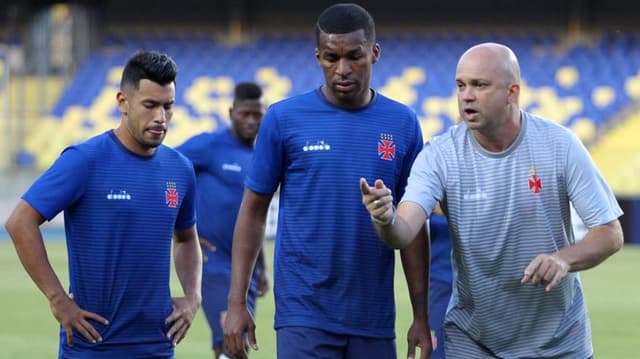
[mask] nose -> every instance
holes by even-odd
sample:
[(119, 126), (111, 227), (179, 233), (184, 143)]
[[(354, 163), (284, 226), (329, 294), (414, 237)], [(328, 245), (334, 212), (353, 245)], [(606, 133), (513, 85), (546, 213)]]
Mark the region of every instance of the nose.
[(463, 100), (467, 102), (470, 102), (475, 100), (475, 93), (473, 90), (472, 86), (467, 86), (462, 89), (459, 90), (459, 97)]
[(253, 124), (257, 124), (261, 121), (262, 115), (258, 113), (252, 113), (247, 116), (248, 123)]
[(159, 109), (154, 115), (154, 121), (158, 123), (164, 123), (168, 121), (170, 116), (168, 111), (163, 107), (158, 107)]
[(336, 69), (336, 73), (341, 76), (346, 76), (350, 74), (351, 72), (351, 61), (347, 59), (340, 59), (337, 63)]

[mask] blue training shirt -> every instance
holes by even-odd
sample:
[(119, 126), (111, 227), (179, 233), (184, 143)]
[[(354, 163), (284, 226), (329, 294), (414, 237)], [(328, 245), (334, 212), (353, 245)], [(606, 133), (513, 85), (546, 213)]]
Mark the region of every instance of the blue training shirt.
[(207, 240), (216, 247), (215, 253), (211, 253), (207, 248), (203, 248), (210, 260), (203, 264), (203, 273), (218, 274), (230, 276), (231, 254), (234, 228), (242, 199), (244, 188), (244, 180), (247, 172), (250, 167), (253, 154), (253, 148), (238, 141), (231, 133), (229, 127), (212, 133), (202, 133), (191, 138), (175, 149), (191, 160), (195, 171), (198, 196), (196, 201), (198, 217), (197, 227), (199, 235)]
[(252, 165), (245, 185), (256, 193), (274, 193), (280, 184), (280, 207), (274, 265), (274, 291), (276, 306), (275, 328), (301, 326), (316, 328), (340, 334), (382, 338), (394, 338), (394, 252), (377, 237), (359, 190), (359, 178), (364, 177), (372, 184), (379, 177), (393, 192), (394, 198), (401, 198), (412, 163), (422, 147), (422, 135), (415, 113), (408, 107), (379, 94), (374, 94), (372, 101), (365, 108), (350, 110), (334, 106), (317, 89), (272, 105), (262, 121)]
[(166, 334), (169, 327), (164, 321), (173, 310), (169, 284), (172, 235), (175, 229), (185, 229), (195, 225), (195, 177), (191, 164), (184, 156), (164, 145), (159, 146), (153, 156), (145, 157), (134, 154), (123, 146), (111, 130), (81, 144), (67, 148), (52, 166), (31, 187), (22, 198), (49, 221), (64, 209), (66, 239), (68, 251), (70, 286), (69, 291), (80, 308), (99, 314), (109, 320), (108, 326), (90, 320), (103, 339), (102, 343), (89, 343), (74, 330), (74, 347), (67, 346), (65, 331), (61, 328), (59, 357), (64, 358), (122, 358), (173, 357), (173, 348)]

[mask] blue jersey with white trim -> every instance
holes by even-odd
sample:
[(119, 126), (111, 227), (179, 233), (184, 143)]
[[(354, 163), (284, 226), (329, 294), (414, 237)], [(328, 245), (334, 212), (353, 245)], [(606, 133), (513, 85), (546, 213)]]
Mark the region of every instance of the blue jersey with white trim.
[(280, 184), (280, 208), (276, 241), (274, 271), (274, 290), (276, 305), (275, 327), (302, 326), (323, 329), (334, 333), (372, 337), (393, 337), (395, 313), (393, 285), (394, 252), (377, 237), (366, 209), (362, 204), (358, 180), (364, 176), (370, 183), (379, 178), (392, 190), (395, 198), (402, 196), (411, 164), (422, 147), (421, 131), (415, 113), (406, 106), (375, 93), (371, 102), (364, 108), (353, 110), (343, 109), (330, 104), (318, 89), (274, 104), (264, 117), (257, 141), (252, 167), (246, 181), (247, 188), (259, 193), (273, 193)]
[(74, 347), (67, 346), (64, 329), (60, 333), (60, 357), (68, 358), (159, 357), (172, 357), (173, 348), (166, 334), (169, 327), (164, 321), (173, 310), (169, 284), (172, 235), (175, 229), (184, 229), (195, 225), (195, 178), (192, 166), (186, 158), (167, 146), (159, 145), (154, 155), (146, 157), (134, 154), (123, 146), (111, 130), (80, 144), (67, 148), (50, 168), (38, 179), (22, 197), (48, 221), (64, 210), (66, 240), (68, 249), (70, 291), (80, 308), (99, 314), (109, 320), (108, 326), (90, 321), (104, 340), (96, 344), (88, 342), (74, 330)]

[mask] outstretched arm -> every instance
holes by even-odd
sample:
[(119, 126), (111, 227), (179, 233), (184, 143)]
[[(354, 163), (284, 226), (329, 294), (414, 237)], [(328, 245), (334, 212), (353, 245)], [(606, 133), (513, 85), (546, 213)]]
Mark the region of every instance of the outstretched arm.
[(225, 343), (225, 349), (236, 358), (247, 358), (243, 337), (244, 333), (248, 334), (249, 344), (254, 350), (258, 349), (255, 336), (255, 324), (247, 308), (247, 294), (251, 277), (263, 240), (268, 209), (272, 196), (258, 193), (245, 189), (243, 198), (236, 223), (234, 234), (232, 254), (232, 264), (231, 285), (228, 300), (228, 310), (224, 325)]
[(67, 294), (50, 264), (39, 227), (44, 222), (44, 218), (26, 201), (20, 200), (16, 207), (6, 222), (5, 227), (12, 239), (21, 262), (29, 275), (49, 301), (53, 315), (65, 330), (68, 344), (73, 346), (73, 328), (87, 340), (94, 343), (102, 340), (99, 334), (87, 320), (89, 319), (101, 322), (106, 325), (108, 321), (100, 315), (83, 310), (76, 305), (72, 296)]
[(202, 254), (195, 225), (189, 228), (174, 231), (174, 261), (177, 274), (185, 295), (182, 297), (173, 298), (173, 311), (166, 320), (167, 323), (173, 323), (167, 333), (167, 337), (172, 340), (173, 346), (176, 346), (184, 337), (190, 326), (201, 303)]
[(521, 283), (524, 284), (530, 282), (535, 285), (542, 283), (547, 285), (545, 290), (550, 291), (557, 287), (562, 279), (566, 276), (568, 272), (574, 272), (589, 269), (599, 264), (616, 252), (620, 250), (623, 244), (623, 233), (619, 222), (617, 219), (606, 224), (596, 226), (590, 229), (582, 240), (574, 245), (566, 247), (553, 254), (542, 254), (536, 257), (526, 268)]

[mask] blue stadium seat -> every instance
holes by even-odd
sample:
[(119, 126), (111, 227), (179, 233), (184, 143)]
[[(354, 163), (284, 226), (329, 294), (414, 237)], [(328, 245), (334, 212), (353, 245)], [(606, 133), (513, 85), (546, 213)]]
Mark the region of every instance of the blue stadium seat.
[[(457, 115), (451, 104), (455, 99), (455, 69), (458, 58), (469, 46), (484, 41), (504, 42), (515, 50), (521, 63), (528, 108), (555, 112), (543, 106), (558, 106), (559, 122), (571, 127), (574, 121), (589, 119), (597, 128), (631, 102), (624, 83), (640, 73), (640, 36), (632, 33), (607, 32), (591, 43), (560, 44), (563, 39), (555, 33), (522, 31), (515, 33), (433, 32), (429, 33), (401, 32), (380, 36), (382, 51), (381, 61), (374, 66), (373, 87), (382, 88), (391, 82), (400, 97), (415, 98), (410, 104), (421, 118), (436, 118), (443, 122), (436, 135), (456, 121)], [(106, 34), (100, 47), (84, 61), (48, 118), (51, 122), (77, 121), (75, 111), (85, 110), (87, 119), (77, 123), (82, 134), (104, 125), (104, 118), (95, 118), (96, 106), (109, 99), (100, 99), (106, 91), (114, 98), (113, 91), (109, 91), (108, 77), (111, 71), (123, 65), (129, 55), (137, 49), (153, 49), (167, 52), (176, 60), (180, 69), (177, 91), (177, 104), (180, 117), (191, 119), (188, 127), (175, 125), (181, 132), (177, 139), (185, 138), (192, 131), (225, 125), (224, 101), (229, 94), (214, 91), (192, 94), (195, 82), (207, 78), (211, 85), (230, 78), (232, 82), (255, 80), (262, 83), (270, 99), (275, 100), (306, 91), (320, 85), (324, 80), (313, 55), (316, 40), (312, 34), (283, 34), (258, 36), (252, 42), (228, 45), (216, 42), (212, 34), (200, 33), (141, 32), (137, 34)], [(24, 163), (31, 156), (39, 157), (52, 146), (25, 148)], [(211, 113), (201, 113), (197, 104), (190, 103), (190, 95), (218, 109)], [(106, 116), (116, 121), (119, 116), (113, 99), (113, 106)], [(425, 113), (427, 107), (438, 109), (439, 113)], [(411, 68), (420, 71), (406, 73)]]

